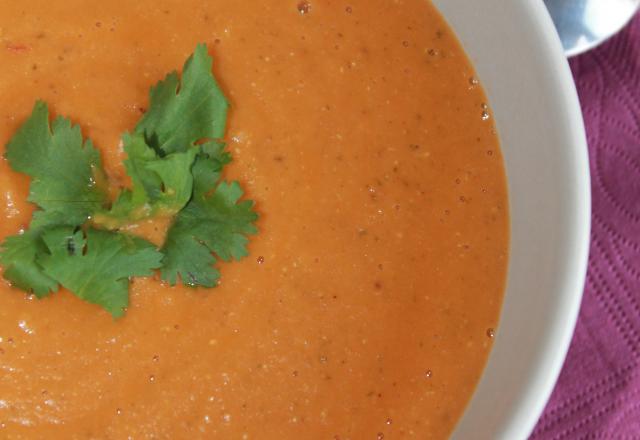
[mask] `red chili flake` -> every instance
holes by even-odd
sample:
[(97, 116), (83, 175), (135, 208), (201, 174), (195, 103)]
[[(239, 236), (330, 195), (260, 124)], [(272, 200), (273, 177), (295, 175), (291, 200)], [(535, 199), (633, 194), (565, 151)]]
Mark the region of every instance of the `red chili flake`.
[(23, 44), (17, 43), (7, 43), (5, 46), (7, 50), (17, 53), (20, 53), (25, 52), (29, 50), (29, 47)]

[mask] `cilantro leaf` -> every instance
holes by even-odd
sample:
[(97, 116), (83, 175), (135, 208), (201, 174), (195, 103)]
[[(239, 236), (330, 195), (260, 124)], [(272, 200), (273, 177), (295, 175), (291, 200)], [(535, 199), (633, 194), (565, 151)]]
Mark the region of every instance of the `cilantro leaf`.
[(201, 198), (208, 192), (212, 190), (220, 179), (222, 170), (225, 165), (231, 162), (231, 157), (228, 152), (224, 151), (225, 144), (216, 141), (212, 141), (201, 145), (199, 154), (197, 156), (192, 171), (194, 182), (194, 197)]
[(83, 224), (91, 213), (102, 206), (106, 199), (105, 192), (95, 183), (102, 178), (102, 167), (98, 151), (94, 149), (90, 141), (83, 141), (79, 126), (73, 126), (69, 119), (58, 117), (50, 125), (48, 106), (42, 102), (37, 102), (31, 115), (18, 130), (7, 145), (6, 156), (13, 170), (29, 175), (32, 179), (28, 200), (36, 204), (46, 212), (46, 216), (64, 218), (66, 222), (73, 224)]
[(239, 201), (243, 192), (237, 182), (228, 183), (222, 182), (210, 192), (202, 191), (195, 195), (191, 202), (179, 213), (174, 223), (168, 232), (167, 238), (162, 250), (164, 254), (163, 265), (161, 272), (162, 278), (174, 285), (179, 275), (184, 285), (214, 287), (220, 274), (211, 266), (216, 260), (213, 253), (223, 260), (239, 259), (247, 255), (248, 235), (255, 234), (257, 230), (253, 223), (257, 220), (258, 216), (253, 209), (253, 201)]
[(51, 292), (57, 291), (58, 287), (58, 283), (46, 274), (40, 265), (36, 261), (36, 255), (46, 252), (46, 247), (38, 232), (28, 231), (23, 234), (7, 237), (0, 247), (0, 263), (4, 268), (3, 276), (12, 283), (13, 286), (28, 292), (32, 292), (36, 297), (41, 298), (47, 296)]
[(142, 135), (134, 135), (124, 134), (123, 139), (124, 149), (128, 156), (124, 163), (128, 174), (131, 178), (133, 186), (131, 190), (123, 190), (118, 197), (110, 210), (97, 212), (94, 217), (94, 223), (110, 229), (115, 229), (125, 224), (156, 216), (170, 216), (175, 214), (186, 205), (191, 197), (193, 189), (193, 177), (191, 169), (199, 148), (191, 148), (184, 152), (170, 154), (160, 158), (156, 152), (147, 145)]
[(169, 73), (166, 78), (151, 89), (149, 109), (135, 128), (136, 133), (143, 134), (148, 144), (163, 155), (178, 152), (183, 152), (202, 140), (213, 140), (222, 138), (225, 131), (228, 103), (212, 74), (212, 59), (208, 54), (206, 45), (199, 43), (194, 53), (185, 63), (181, 80), (176, 72)]
[(115, 318), (121, 317), (128, 304), (128, 296), (129, 276), (151, 276), (153, 269), (160, 267), (162, 256), (156, 249), (154, 245), (142, 239), (120, 233), (90, 229), (85, 232), (68, 227), (56, 227), (44, 231), (42, 238), (48, 249), (48, 253), (39, 256), (37, 261), (43, 268), (45, 273), (80, 298), (103, 307)]
[(164, 254), (163, 265), (161, 271), (162, 279), (173, 285), (177, 284), (178, 277), (182, 279), (183, 284), (193, 287), (201, 286), (206, 287), (215, 287), (220, 277), (220, 273), (213, 265), (217, 262), (208, 247), (199, 241), (196, 236), (189, 234), (183, 226), (175, 225), (167, 237), (162, 250)]

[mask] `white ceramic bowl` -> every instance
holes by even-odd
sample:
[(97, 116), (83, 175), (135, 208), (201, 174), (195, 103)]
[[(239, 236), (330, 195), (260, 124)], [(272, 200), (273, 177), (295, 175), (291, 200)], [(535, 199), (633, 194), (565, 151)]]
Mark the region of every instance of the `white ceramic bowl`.
[(570, 342), (581, 301), (588, 255), (590, 220), (590, 184), (587, 150), (583, 123), (574, 83), (558, 37), (542, 0), (433, 0), (457, 34), (476, 68), (487, 93), (495, 116), (506, 164), (510, 196), (512, 239), (507, 291), (493, 351), (479, 386), (464, 416), (453, 435), (455, 439), (496, 439), (515, 440), (527, 438), (540, 415), (556, 381)]

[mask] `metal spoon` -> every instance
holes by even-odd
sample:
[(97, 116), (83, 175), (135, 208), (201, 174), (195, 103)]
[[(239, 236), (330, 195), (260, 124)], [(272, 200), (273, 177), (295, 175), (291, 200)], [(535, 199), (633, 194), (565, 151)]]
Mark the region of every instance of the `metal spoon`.
[(565, 53), (569, 57), (579, 54), (591, 49), (600, 44), (618, 32), (629, 22), (640, 6), (640, 0), (544, 0), (557, 29), (564, 47)]

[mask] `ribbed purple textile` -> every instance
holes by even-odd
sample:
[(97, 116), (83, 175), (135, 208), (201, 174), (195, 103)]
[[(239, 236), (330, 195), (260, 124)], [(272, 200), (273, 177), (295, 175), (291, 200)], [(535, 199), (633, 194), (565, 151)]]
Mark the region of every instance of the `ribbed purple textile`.
[(579, 93), (587, 130), (591, 168), (593, 202), (591, 248), (586, 289), (577, 327), (565, 365), (550, 401), (532, 436), (534, 440), (587, 439), (608, 439), (623, 440), (640, 439), (640, 14), (623, 32), (599, 48), (571, 61), (571, 65)]

